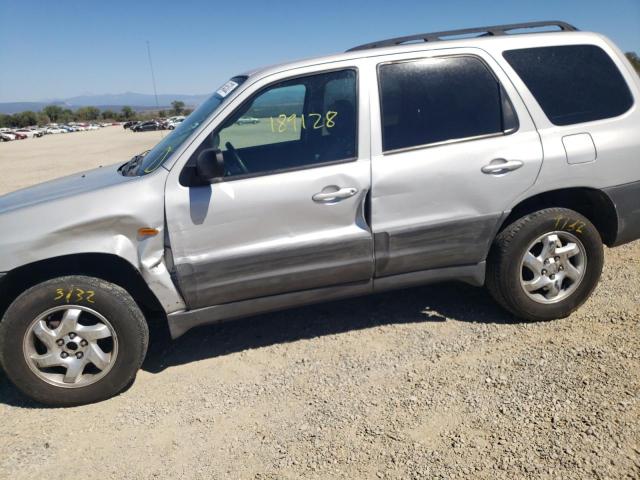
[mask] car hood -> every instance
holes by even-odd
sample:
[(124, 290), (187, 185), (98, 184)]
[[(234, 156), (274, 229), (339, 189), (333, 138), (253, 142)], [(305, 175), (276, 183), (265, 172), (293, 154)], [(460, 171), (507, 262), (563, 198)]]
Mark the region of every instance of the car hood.
[(74, 196), (132, 181), (141, 177), (124, 177), (118, 171), (119, 165), (110, 165), (56, 179), (0, 196), (0, 214), (46, 202)]

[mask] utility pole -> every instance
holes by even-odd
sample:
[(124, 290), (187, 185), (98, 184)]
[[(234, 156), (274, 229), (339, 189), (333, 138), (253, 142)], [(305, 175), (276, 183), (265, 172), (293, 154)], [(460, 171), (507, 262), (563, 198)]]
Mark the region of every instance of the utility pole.
[[(156, 106), (156, 107), (159, 112), (159, 104), (156, 86), (155, 76), (152, 61), (150, 46), (150, 42), (147, 40), (146, 42), (149, 62), (151, 74), (154, 93)], [(161, 130), (161, 137), (163, 138), (164, 136)]]
[(150, 42), (147, 40), (146, 42), (147, 46), (149, 65), (150, 63), (150, 68), (154, 93), (156, 106), (159, 110), (159, 104), (156, 86), (156, 84), (153, 66), (152, 61), (150, 46)]

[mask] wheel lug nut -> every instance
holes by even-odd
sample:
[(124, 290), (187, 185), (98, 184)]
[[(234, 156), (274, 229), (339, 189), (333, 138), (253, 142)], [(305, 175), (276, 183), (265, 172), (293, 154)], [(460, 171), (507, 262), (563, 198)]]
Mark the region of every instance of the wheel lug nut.
[(559, 270), (562, 271), (564, 270), (564, 268), (561, 264), (561, 266), (559, 266)]
[(76, 354), (76, 358), (79, 359), (81, 359), (83, 357), (83, 353), (81, 352), (77, 352)]
[(69, 338), (73, 339), (74, 337), (75, 339), (76, 334), (74, 332), (70, 332), (72, 333), (69, 333)]
[(61, 353), (61, 358), (65, 359), (66, 358), (68, 357), (68, 353), (64, 351), (62, 352)]
[(549, 259), (545, 259), (544, 262), (545, 265), (548, 265), (549, 263)]
[(556, 262), (560, 260), (560, 257), (558, 256), (556, 256), (555, 259)]
[(547, 270), (545, 269), (543, 269), (541, 273), (543, 274), (541, 275), (547, 275)]
[(56, 343), (58, 346), (62, 346), (64, 344), (64, 340), (62, 339), (58, 339), (56, 342)]
[(80, 344), (82, 347), (86, 347), (88, 344), (89, 343), (85, 340), (82, 340), (80, 343)]
[(552, 280), (555, 279), (555, 275), (553, 274), (551, 275), (550, 276), (551, 281)]

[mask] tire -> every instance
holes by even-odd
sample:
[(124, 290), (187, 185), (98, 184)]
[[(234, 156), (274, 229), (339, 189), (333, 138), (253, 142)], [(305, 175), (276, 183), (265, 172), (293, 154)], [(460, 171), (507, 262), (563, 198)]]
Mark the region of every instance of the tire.
[(96, 402), (112, 397), (131, 384), (145, 356), (148, 344), (149, 332), (144, 316), (133, 298), (121, 287), (97, 278), (82, 276), (64, 276), (41, 283), (22, 293), (8, 308), (0, 324), (0, 362), (9, 379), (27, 396), (44, 404), (60, 407), (72, 406)]
[(602, 240), (598, 231), (586, 217), (572, 210), (563, 208), (547, 208), (524, 216), (505, 227), (494, 240), (487, 262), (486, 286), (493, 297), (501, 306), (519, 318), (531, 321), (544, 321), (568, 317), (587, 300), (597, 285), (601, 274), (604, 260)]

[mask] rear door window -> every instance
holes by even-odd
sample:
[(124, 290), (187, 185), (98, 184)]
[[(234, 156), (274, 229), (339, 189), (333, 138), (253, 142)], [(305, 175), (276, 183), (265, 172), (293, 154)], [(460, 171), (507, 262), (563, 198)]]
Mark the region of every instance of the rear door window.
[(517, 119), (514, 109), (497, 79), (481, 59), (471, 56), (451, 56), (384, 64), (379, 66), (379, 77), (382, 118), (383, 151), (388, 151), (425, 145), (452, 140), (466, 139), (485, 135), (509, 133), (517, 129)]
[(546, 115), (553, 124), (561, 126), (615, 117), (621, 115), (631, 108), (633, 100), (629, 87), (613, 61), (605, 51), (595, 45), (567, 45), (521, 49), (505, 51), (503, 56), (520, 77), (536, 99)]

